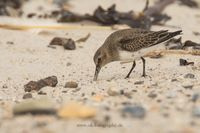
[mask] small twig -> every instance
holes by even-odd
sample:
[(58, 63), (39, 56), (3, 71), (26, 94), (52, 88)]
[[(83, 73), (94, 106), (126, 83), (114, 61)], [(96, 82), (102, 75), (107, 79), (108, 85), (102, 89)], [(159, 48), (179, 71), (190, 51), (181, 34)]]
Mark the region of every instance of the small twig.
[(75, 41), (78, 43), (87, 41), (87, 40), (91, 35), (89, 32), (86, 36), (81, 38)]
[[(191, 55), (200, 56), (200, 50), (158, 50), (160, 51), (156, 51), (148, 53), (143, 57), (154, 57), (158, 55), (174, 54), (186, 55), (187, 54)], [(131, 61), (123, 61), (125, 62), (120, 62), (120, 64), (123, 64), (133, 62)]]
[(73, 29), (87, 29), (102, 30), (111, 30), (111, 27), (107, 26), (84, 26), (68, 25), (49, 25), (51, 26), (47, 25), (49, 26), (45, 25), (23, 25), (7, 24), (0, 24), (0, 28), (4, 29), (17, 30), (25, 30), (40, 29), (46, 29), (57, 30), (70, 29), (68, 30)]

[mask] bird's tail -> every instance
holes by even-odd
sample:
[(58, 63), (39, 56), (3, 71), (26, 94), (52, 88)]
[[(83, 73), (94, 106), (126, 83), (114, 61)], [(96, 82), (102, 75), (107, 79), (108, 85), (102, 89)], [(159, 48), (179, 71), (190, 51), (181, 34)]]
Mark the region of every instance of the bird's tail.
[(164, 31), (162, 34), (161, 32), (160, 39), (157, 43), (157, 44), (168, 40), (169, 39), (170, 39), (178, 35), (181, 35), (182, 34), (182, 30), (179, 30), (174, 32), (170, 32)]

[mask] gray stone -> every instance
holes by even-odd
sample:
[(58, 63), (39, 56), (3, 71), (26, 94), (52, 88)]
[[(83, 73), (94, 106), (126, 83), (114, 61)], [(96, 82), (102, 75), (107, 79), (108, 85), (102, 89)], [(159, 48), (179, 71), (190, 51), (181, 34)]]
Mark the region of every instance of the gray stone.
[(199, 93), (195, 93), (195, 95), (194, 93), (191, 100), (194, 102), (195, 102), (200, 98), (200, 94)]
[(200, 107), (194, 107), (192, 111), (192, 115), (193, 117), (197, 117), (200, 118)]
[(145, 117), (146, 116), (146, 112), (145, 108), (141, 107), (143, 106), (135, 105), (137, 106), (127, 106), (121, 110), (123, 111), (122, 112), (125, 116), (128, 115), (134, 118), (138, 118), (141, 119)]
[(23, 99), (27, 99), (32, 98), (32, 94), (31, 93), (27, 93), (23, 95)]
[(195, 78), (195, 75), (190, 73), (189, 73), (185, 75), (184, 78), (188, 78), (193, 79)]

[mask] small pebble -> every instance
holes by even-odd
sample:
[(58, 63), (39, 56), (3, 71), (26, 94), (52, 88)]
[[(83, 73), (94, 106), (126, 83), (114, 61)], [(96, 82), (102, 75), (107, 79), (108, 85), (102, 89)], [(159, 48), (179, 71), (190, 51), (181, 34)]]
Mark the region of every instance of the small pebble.
[(141, 119), (145, 117), (146, 115), (146, 110), (141, 106), (138, 105), (134, 106), (128, 106), (123, 109), (122, 112), (125, 116), (128, 115), (129, 115), (134, 118), (138, 118)]
[(185, 75), (184, 78), (188, 78), (193, 79), (195, 78), (195, 75), (190, 73), (189, 73)]
[(156, 98), (157, 96), (157, 94), (156, 93), (152, 91), (152, 93), (151, 91), (148, 95), (148, 97), (152, 98)]
[(56, 37), (52, 39), (49, 45), (57, 45), (65, 47), (63, 48), (66, 49), (71, 50), (75, 50), (76, 48), (75, 41), (71, 39), (58, 37)]
[(63, 44), (64, 49), (71, 50), (75, 50), (76, 48), (76, 46), (74, 40), (70, 39), (69, 38), (67, 42)]
[(1, 87), (3, 88), (7, 88), (9, 87), (5, 84)]
[(172, 79), (171, 82), (175, 82), (179, 80), (176, 79)]
[(198, 93), (194, 93), (196, 94), (193, 94), (191, 101), (192, 99), (192, 102), (196, 102), (200, 97), (200, 94)]
[(179, 59), (179, 62), (180, 66), (193, 65), (194, 65), (194, 62), (188, 62), (187, 60), (183, 59)]
[(183, 87), (186, 89), (192, 89), (193, 87), (193, 85), (184, 85)]
[(170, 99), (171, 98), (175, 98), (177, 95), (176, 91), (170, 91), (166, 93), (166, 97)]
[(67, 66), (71, 66), (72, 63), (69, 62), (65, 65)]
[(144, 81), (137, 81), (133, 84), (138, 85), (139, 85), (144, 83)]
[(77, 88), (78, 87), (78, 83), (73, 81), (68, 81), (70, 82), (66, 82), (65, 87), (66, 88)]
[(197, 117), (200, 118), (200, 107), (194, 107), (192, 111), (192, 115), (193, 117)]
[(111, 88), (109, 88), (107, 92), (108, 95), (111, 96), (115, 96), (119, 95), (119, 92), (118, 92)]
[(38, 91), (42, 88), (47, 86), (54, 87), (57, 85), (58, 81), (56, 76), (51, 76), (37, 81), (31, 81), (24, 85), (24, 88), (25, 92), (29, 92), (33, 90)]
[(47, 93), (42, 91), (40, 91), (39, 90), (38, 95), (47, 95)]
[(130, 92), (125, 92), (123, 95), (130, 99), (132, 98), (132, 93)]
[(31, 93), (27, 93), (23, 95), (23, 99), (27, 99), (32, 98), (32, 94)]

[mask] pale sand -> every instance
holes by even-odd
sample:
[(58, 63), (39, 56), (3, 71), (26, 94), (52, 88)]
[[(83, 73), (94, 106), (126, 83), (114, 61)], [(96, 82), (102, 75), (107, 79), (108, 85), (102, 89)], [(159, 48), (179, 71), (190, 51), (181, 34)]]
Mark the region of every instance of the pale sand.
[[(17, 31), (0, 29), (0, 88), (0, 97), (1, 101), (14, 103), (16, 101), (21, 101), (24, 93), (23, 85), (32, 80), (38, 80), (53, 75), (58, 76), (58, 85), (54, 88), (49, 87), (43, 88), (47, 95), (56, 101), (60, 104), (70, 100), (82, 100), (81, 94), (84, 93), (87, 99), (86, 103), (97, 108), (98, 113), (95, 119), (101, 120), (104, 115), (110, 115), (111, 119), (110, 123), (123, 125), (120, 127), (103, 128), (95, 127), (77, 127), (77, 124), (83, 123), (84, 124), (91, 123), (90, 119), (86, 121), (76, 120), (59, 120), (52, 116), (46, 126), (42, 127), (37, 127), (37, 121), (42, 118), (29, 116), (15, 117), (11, 119), (3, 119), (0, 113), (0, 132), (4, 133), (19, 132), (60, 133), (73, 132), (101, 132), (106, 130), (108, 132), (139, 132), (141, 133), (146, 132), (150, 133), (161, 132), (171, 133), (176, 132), (180, 132), (191, 133), (200, 131), (200, 126), (199, 118), (193, 118), (191, 114), (193, 106), (200, 106), (200, 101), (194, 104), (190, 100), (194, 93), (199, 92), (200, 82), (200, 69), (199, 56), (183, 55), (169, 55), (159, 59), (153, 59), (147, 58), (147, 78), (141, 77), (142, 71), (142, 62), (138, 61), (135, 69), (130, 79), (124, 79), (132, 64), (125, 64), (121, 65), (118, 61), (108, 65), (101, 70), (98, 82), (93, 82), (94, 69), (93, 56), (98, 47), (100, 47), (108, 35), (114, 31), (97, 29), (91, 29), (59, 30), (51, 31), (51, 35), (38, 35), (38, 30), (30, 31)], [(199, 36), (193, 36), (193, 31), (200, 31), (200, 18), (195, 16), (200, 16), (200, 10), (185, 7), (175, 4), (170, 6), (164, 11), (173, 18), (166, 24), (180, 27), (183, 31), (183, 40), (189, 39), (195, 41), (200, 42)], [(91, 13), (100, 3), (103, 7), (107, 7), (115, 2), (119, 10), (124, 11), (128, 11), (132, 9), (138, 11), (142, 10), (145, 2), (136, 0), (103, 0), (100, 2), (97, 0), (84, 0), (84, 3), (80, 0), (71, 0), (72, 10), (81, 13)], [(59, 46), (53, 49), (47, 47), (51, 39), (56, 36), (72, 38), (76, 40), (86, 35), (91, 32), (90, 38), (84, 43), (77, 44), (77, 49), (73, 51), (65, 50)], [(123, 102), (135, 103), (144, 106), (147, 111), (147, 115), (143, 120), (131, 118), (123, 118), (120, 114), (120, 110), (123, 106)], [(107, 90), (112, 87), (116, 90), (124, 90), (125, 92), (137, 91), (132, 93), (132, 98), (129, 99), (124, 96), (107, 96)], [(68, 91), (66, 94), (61, 92), (68, 89), (63, 87), (67, 81), (77, 81), (81, 89), (77, 92)], [(194, 66), (187, 66), (183, 67), (179, 66), (179, 61), (180, 57), (186, 59), (195, 63)], [(94, 101), (91, 95), (92, 92), (104, 96), (103, 102)], [(178, 30), (180, 28), (172, 28), (155, 26), (151, 29), (155, 30), (168, 29), (172, 31)], [(147, 96), (151, 91), (155, 91), (158, 96), (154, 100)], [(185, 79), (184, 74), (191, 73), (195, 75), (195, 79)], [(184, 89), (182, 85), (193, 85), (193, 89)], [(135, 81), (144, 81), (143, 85), (134, 85)], [(105, 106), (111, 107), (109, 112), (102, 109)], [(35, 98), (41, 97), (36, 93), (32, 93)], [(7, 43), (9, 40), (15, 43), (12, 45)], [(177, 79), (177, 82), (171, 82), (171, 79)], [(73, 64), (67, 67), (67, 63)], [(162, 115), (169, 115), (169, 117), (165, 117)], [(193, 69), (195, 66), (199, 70)], [(7, 88), (3, 88), (6, 84)], [(156, 101), (161, 100), (161, 102)]]

